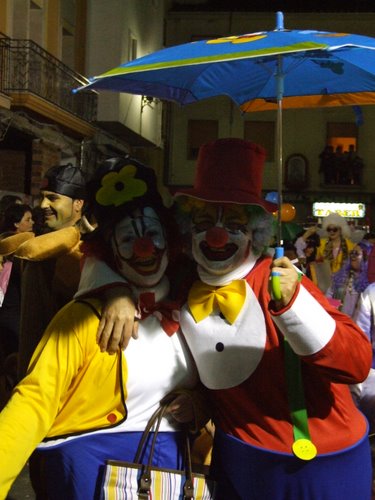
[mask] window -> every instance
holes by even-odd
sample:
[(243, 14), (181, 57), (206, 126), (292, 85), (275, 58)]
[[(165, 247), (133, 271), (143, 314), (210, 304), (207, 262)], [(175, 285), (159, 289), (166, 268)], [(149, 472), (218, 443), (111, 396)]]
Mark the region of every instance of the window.
[(137, 57), (137, 40), (130, 30), (129, 29), (128, 40), (128, 61), (132, 61), (136, 59)]
[(201, 145), (214, 140), (218, 138), (218, 120), (188, 120), (187, 150), (187, 160), (194, 160), (197, 158), (199, 149)]
[(319, 155), (320, 161), (320, 171), (324, 175), (324, 184), (353, 185), (357, 186), (362, 184), (362, 171), (364, 166), (363, 161), (357, 154), (357, 137), (358, 139), (357, 126), (355, 123), (345, 123), (336, 122), (327, 124), (327, 142), (324, 151)]
[(266, 152), (266, 161), (274, 161), (275, 155), (275, 123), (272, 121), (246, 121), (244, 124), (244, 139), (254, 142), (260, 145), (265, 148)]
[(357, 150), (357, 140), (358, 134), (357, 127), (355, 123), (346, 123), (332, 122), (327, 124), (327, 144), (333, 146), (334, 151), (341, 146), (343, 152), (349, 152), (349, 146), (353, 145), (355, 150)]

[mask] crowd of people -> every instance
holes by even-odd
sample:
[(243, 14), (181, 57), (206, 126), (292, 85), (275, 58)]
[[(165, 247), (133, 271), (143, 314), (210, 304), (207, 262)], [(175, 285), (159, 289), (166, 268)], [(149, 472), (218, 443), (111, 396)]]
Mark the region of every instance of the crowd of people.
[(333, 145), (328, 144), (324, 149), (319, 156), (320, 160), (320, 167), (319, 171), (323, 173), (325, 184), (352, 185), (361, 185), (362, 181), (362, 173), (364, 166), (363, 160), (359, 156), (355, 149), (354, 144), (349, 145), (348, 150), (344, 151), (343, 146), (339, 145), (334, 149)]
[(346, 219), (337, 213), (331, 213), (323, 219), (322, 224), (318, 225), (317, 221), (309, 224), (294, 240), (285, 242), (289, 250), (295, 252), (298, 259), (298, 267), (321, 289), (334, 305), (351, 317), (353, 317), (357, 309), (357, 304), (361, 294), (373, 280), (372, 270), (369, 266), (369, 261), (375, 241), (372, 233), (363, 233), (359, 242), (357, 236), (353, 232)]
[[(334, 212), (324, 219), (320, 228), (317, 223), (308, 227), (293, 241), (288, 246), (293, 248), (298, 256), (298, 265), (316, 284), (325, 294), (329, 302), (354, 320), (366, 334), (372, 345), (373, 351), (373, 358), (372, 367), (366, 380), (362, 383), (351, 387), (354, 399), (369, 421), (371, 433), (375, 432), (375, 286), (374, 260), (375, 256), (375, 234), (371, 232), (366, 232), (358, 242), (356, 237), (351, 238), (353, 233), (345, 218)], [(319, 271), (319, 265), (324, 267)]]
[[(0, 497), (4, 499), (15, 479), (29, 459), (31, 479), (38, 498), (100, 499), (104, 465), (107, 459), (132, 461), (146, 423), (160, 404), (168, 406), (156, 444), (155, 467), (182, 468), (186, 430), (202, 462), (208, 463), (218, 487), (212, 499), (257, 500), (371, 498), (372, 471), (368, 429), (371, 411), (372, 324), (364, 327), (365, 308), (370, 315), (372, 305), (367, 264), (373, 247), (369, 239), (353, 243), (346, 220), (334, 213), (326, 218), (322, 228), (310, 227), (289, 245), (298, 258), (271, 257), (276, 205), (261, 197), (265, 150), (252, 142), (232, 138), (213, 141), (200, 147), (193, 188), (175, 192), (173, 204), (166, 206), (153, 169), (128, 155), (103, 161), (89, 180), (73, 165), (57, 165), (47, 171), (41, 184), (41, 209), (45, 224), (35, 232), (32, 208), (14, 203), (7, 210), (14, 215), (3, 218), (0, 254), (5, 261), (0, 280), (4, 302), (10, 289), (8, 261), (19, 264), (17, 308), (21, 321), (12, 337), (18, 341), (8, 348), (2, 328), (0, 339), (5, 359), (15, 358), (18, 371), (8, 376), (9, 391), (4, 392), (0, 417)], [(323, 292), (313, 266), (322, 261), (329, 270), (330, 284)], [(203, 428), (208, 424), (212, 434), (203, 451), (198, 449)], [(356, 313), (362, 320), (361, 329), (355, 322)]]

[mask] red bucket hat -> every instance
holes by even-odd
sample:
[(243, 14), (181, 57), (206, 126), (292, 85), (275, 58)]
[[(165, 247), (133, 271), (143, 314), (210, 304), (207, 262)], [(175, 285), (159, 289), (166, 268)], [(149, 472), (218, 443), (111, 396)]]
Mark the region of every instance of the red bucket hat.
[(187, 195), (207, 202), (229, 203), (249, 205), (258, 205), (271, 214), (277, 210), (277, 205), (262, 198), (261, 193), (263, 172), (266, 153), (262, 147), (252, 142), (236, 138), (227, 138), (214, 141), (200, 146), (195, 177), (193, 188), (176, 191), (175, 196)]

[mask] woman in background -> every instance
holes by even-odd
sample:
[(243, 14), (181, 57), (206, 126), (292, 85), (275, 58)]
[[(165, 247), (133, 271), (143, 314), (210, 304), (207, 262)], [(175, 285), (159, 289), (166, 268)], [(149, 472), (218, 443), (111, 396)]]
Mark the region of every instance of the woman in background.
[[(7, 359), (12, 355), (14, 359), (18, 350), (19, 339), (20, 317), (21, 283), (21, 274), (20, 263), (17, 259), (13, 259), (13, 254), (16, 249), (15, 244), (19, 244), (32, 236), (33, 224), (32, 211), (31, 206), (14, 201), (5, 209), (0, 227), (0, 256), (2, 264), (0, 274), (0, 375), (7, 365)], [(15, 384), (15, 379), (11, 381), (8, 373), (5, 373), (10, 387)], [(17, 235), (14, 240), (13, 248), (7, 237)], [(0, 401), (0, 406), (4, 402)]]
[(360, 294), (365, 290), (368, 285), (367, 260), (367, 248), (366, 244), (359, 243), (351, 251), (348, 258), (340, 270), (332, 276), (332, 283), (326, 294), (327, 297), (339, 300), (341, 303), (339, 309), (351, 317), (353, 317)]
[(329, 261), (331, 272), (335, 273), (340, 270), (344, 262), (348, 259), (350, 251), (354, 248), (355, 244), (350, 239), (350, 229), (345, 218), (336, 213), (331, 213), (323, 220), (322, 229), (329, 235), (325, 238), (321, 238), (320, 244), (317, 250), (316, 261)]
[(0, 227), (0, 233), (7, 232), (12, 232), (16, 233), (25, 232), (29, 232), (33, 230), (34, 220), (33, 222), (32, 210), (30, 206), (25, 204), (20, 204), (16, 203), (11, 205), (5, 210), (3, 219), (2, 224)]

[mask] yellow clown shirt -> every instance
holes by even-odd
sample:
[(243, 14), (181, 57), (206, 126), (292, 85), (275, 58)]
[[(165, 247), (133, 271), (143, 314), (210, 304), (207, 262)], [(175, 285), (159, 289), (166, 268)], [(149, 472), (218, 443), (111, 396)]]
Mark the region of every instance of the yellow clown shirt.
[(87, 303), (70, 302), (56, 315), (49, 325), (31, 360), (26, 377), (16, 387), (9, 402), (0, 414), (0, 498), (5, 498), (12, 483), (22, 469), (31, 453), (42, 440), (63, 438), (112, 428), (121, 424), (126, 418), (127, 411), (125, 406), (127, 373), (126, 361), (121, 352), (113, 356), (101, 352), (96, 342), (96, 335), (99, 319), (93, 310), (100, 308), (100, 302), (91, 300), (93, 311)]

